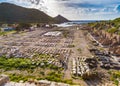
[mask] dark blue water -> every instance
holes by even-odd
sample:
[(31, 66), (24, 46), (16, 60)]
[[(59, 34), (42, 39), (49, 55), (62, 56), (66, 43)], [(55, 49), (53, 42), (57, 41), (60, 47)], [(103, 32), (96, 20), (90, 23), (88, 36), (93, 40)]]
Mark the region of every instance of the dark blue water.
[(78, 21), (65, 22), (66, 23), (56, 24), (58, 27), (67, 27), (71, 26), (84, 24), (96, 22), (101, 21), (99, 20), (76, 20)]
[(84, 24), (97, 22), (102, 20), (79, 20), (75, 21), (77, 20), (73, 21), (75, 20), (71, 21), (70, 23), (77, 24)]

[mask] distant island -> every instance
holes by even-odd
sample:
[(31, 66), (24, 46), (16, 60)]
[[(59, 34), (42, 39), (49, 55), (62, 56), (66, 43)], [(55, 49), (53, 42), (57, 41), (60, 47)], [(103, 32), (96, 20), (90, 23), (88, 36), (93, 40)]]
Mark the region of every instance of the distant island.
[(19, 6), (9, 3), (0, 3), (0, 23), (22, 23), (20, 22), (25, 23), (61, 23), (69, 21), (69, 20), (60, 15), (58, 15), (58, 16), (54, 18), (50, 16), (39, 10), (35, 9), (26, 8)]

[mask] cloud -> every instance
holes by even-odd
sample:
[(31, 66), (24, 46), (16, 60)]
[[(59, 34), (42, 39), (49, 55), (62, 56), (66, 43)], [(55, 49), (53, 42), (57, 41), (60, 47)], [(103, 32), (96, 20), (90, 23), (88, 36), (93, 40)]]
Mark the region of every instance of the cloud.
[(65, 5), (69, 7), (80, 8), (97, 8), (95, 7), (99, 8), (97, 7), (102, 7), (102, 5), (98, 5), (87, 3), (69, 3)]
[(120, 5), (116, 6), (116, 11), (119, 12), (120, 12)]
[(55, 16), (59, 14), (60, 14), (68, 18), (73, 20), (76, 19), (76, 20), (83, 19), (112, 19), (118, 17), (119, 17), (120, 13), (120, 1), (118, 0), (2, 0), (2, 1), (0, 0), (0, 2), (6, 1), (4, 2), (9, 2), (24, 6), (32, 8), (36, 8), (41, 10), (50, 15), (51, 16)]

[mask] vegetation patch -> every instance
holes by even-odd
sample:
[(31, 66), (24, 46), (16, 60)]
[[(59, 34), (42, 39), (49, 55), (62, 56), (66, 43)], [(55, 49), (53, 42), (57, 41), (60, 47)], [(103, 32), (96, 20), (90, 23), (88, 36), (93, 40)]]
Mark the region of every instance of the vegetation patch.
[(10, 34), (16, 33), (16, 31), (12, 30), (14, 31), (0, 31), (0, 36), (4, 36)]
[(68, 45), (69, 48), (72, 48), (76, 46), (72, 44), (73, 45)]
[(82, 49), (80, 48), (76, 49), (80, 52), (78, 53), (82, 53)]
[(21, 74), (9, 74), (10, 80), (15, 82), (24, 81), (24, 82), (29, 80), (30, 79), (35, 79), (35, 77), (33, 76), (24, 76)]
[(107, 72), (111, 75), (110, 80), (112, 80), (116, 86), (119, 86), (120, 75), (120, 71), (114, 71), (116, 70), (112, 71)]
[(115, 28), (111, 28), (107, 30), (107, 32), (112, 33), (114, 33), (118, 31), (118, 29), (114, 27)]
[[(73, 81), (71, 80), (67, 80), (63, 79), (63, 68), (55, 66), (56, 65), (48, 64), (46, 60), (43, 60), (43, 58), (45, 59), (50, 58), (50, 55), (42, 54), (36, 54), (32, 59), (26, 58), (18, 58), (10, 57), (12, 58), (7, 58), (4, 56), (0, 57), (0, 73), (3, 73), (9, 75), (11, 81), (17, 82), (21, 81), (21, 80), (25, 82), (25, 81), (29, 81), (29, 79), (35, 80), (35, 79), (39, 80), (43, 80), (46, 79), (50, 81), (61, 82), (69, 84), (73, 84)], [(44, 63), (44, 65), (41, 65), (41, 63)], [(36, 59), (36, 55), (37, 57), (39, 59)], [(4, 71), (4, 72), (1, 71), (5, 70)]]
[(42, 54), (40, 55), (36, 55), (38, 56), (34, 55), (37, 56), (31, 59), (29, 58), (18, 58), (10, 57), (12, 58), (7, 58), (3, 56), (4, 57), (0, 57), (0, 69), (3, 69), (7, 71), (8, 70), (12, 70), (16, 69), (21, 70), (34, 69), (38, 67), (44, 68), (48, 68), (56, 70), (62, 69), (61, 70), (63, 69), (59, 67), (49, 63), (48, 63), (47, 59), (48, 60), (47, 58), (53, 58), (48, 55)]

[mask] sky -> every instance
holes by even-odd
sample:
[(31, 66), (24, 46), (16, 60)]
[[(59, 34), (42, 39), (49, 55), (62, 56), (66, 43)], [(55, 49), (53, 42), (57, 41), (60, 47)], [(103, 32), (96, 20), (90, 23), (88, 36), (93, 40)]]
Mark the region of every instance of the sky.
[(59, 14), (69, 19), (70, 20), (110, 20), (114, 19), (118, 17), (120, 17), (120, 0), (0, 0), (0, 2), (8, 2), (16, 4), (22, 6), (30, 8), (35, 8), (40, 10), (43, 11), (49, 15), (53, 17), (57, 16)]

